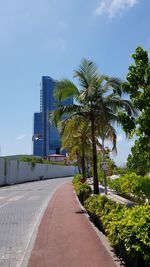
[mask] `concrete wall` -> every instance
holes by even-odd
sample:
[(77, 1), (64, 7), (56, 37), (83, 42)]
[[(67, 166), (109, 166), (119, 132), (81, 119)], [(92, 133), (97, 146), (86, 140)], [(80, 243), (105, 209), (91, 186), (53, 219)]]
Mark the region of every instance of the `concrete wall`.
[(0, 185), (11, 184), (20, 183), (30, 181), (45, 179), (55, 178), (69, 176), (73, 176), (75, 173), (75, 167), (73, 166), (62, 166), (56, 165), (40, 164), (36, 164), (32, 167), (31, 163), (25, 162), (19, 162), (15, 160), (9, 160), (5, 161), (5, 159), (1, 158), (0, 161)]
[(0, 159), (0, 185), (6, 184), (5, 183), (5, 160), (4, 159)]

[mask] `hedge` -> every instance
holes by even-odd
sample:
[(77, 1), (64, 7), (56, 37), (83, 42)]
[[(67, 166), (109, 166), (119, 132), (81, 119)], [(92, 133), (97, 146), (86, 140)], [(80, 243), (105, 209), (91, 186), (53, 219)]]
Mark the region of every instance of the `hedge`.
[(94, 222), (96, 218), (96, 223), (99, 222), (101, 228), (108, 237), (112, 245), (120, 254), (128, 265), (126, 266), (150, 266), (150, 206), (147, 204), (139, 206), (135, 206), (130, 208), (117, 203), (109, 199), (105, 196), (98, 196), (92, 196), (85, 201), (84, 204), (88, 212), (94, 220)]
[(84, 183), (81, 183), (82, 177), (80, 174), (76, 174), (78, 175), (75, 175), (72, 182), (73, 182), (74, 188), (78, 197), (82, 204), (83, 204), (86, 199), (89, 198), (92, 192), (91, 188), (88, 184)]
[(147, 200), (150, 200), (150, 177), (148, 176), (142, 176), (138, 175), (135, 173), (128, 173), (112, 181), (109, 181), (109, 186), (110, 188), (115, 190), (119, 194), (123, 196), (131, 199), (136, 201), (137, 202), (143, 203)]
[(75, 175), (74, 176), (72, 182), (74, 184), (75, 184), (79, 182), (81, 182), (82, 176), (81, 174), (77, 174)]

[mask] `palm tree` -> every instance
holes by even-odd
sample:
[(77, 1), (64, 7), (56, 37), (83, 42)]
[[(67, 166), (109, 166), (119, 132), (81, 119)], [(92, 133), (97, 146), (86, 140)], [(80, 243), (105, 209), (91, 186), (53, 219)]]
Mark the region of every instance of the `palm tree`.
[(91, 152), (91, 148), (90, 135), (89, 128), (87, 124), (84, 119), (80, 116), (75, 116), (64, 120), (60, 122), (59, 127), (58, 126), (61, 135), (62, 141), (62, 149), (66, 149), (70, 154), (70, 158), (72, 158), (76, 157), (78, 162), (79, 170), (82, 169), (82, 175), (84, 180), (86, 176), (86, 168), (87, 156), (85, 155), (89, 155)]
[(99, 195), (99, 189), (97, 169), (97, 153), (96, 146), (97, 136), (99, 124), (103, 130), (108, 126), (112, 127), (115, 122), (120, 123), (118, 117), (118, 112), (121, 111), (125, 112), (131, 116), (135, 111), (130, 101), (122, 98), (122, 90), (121, 81), (117, 78), (111, 78), (107, 76), (100, 75), (96, 66), (94, 63), (88, 60), (84, 59), (78, 69), (74, 72), (74, 77), (78, 78), (79, 89), (75, 84), (69, 80), (66, 79), (59, 81), (55, 89), (54, 95), (56, 99), (60, 102), (71, 97), (73, 97), (75, 101), (74, 105), (63, 106), (60, 104), (54, 114), (53, 118), (55, 123), (61, 120), (62, 116), (66, 115), (70, 117), (81, 116), (89, 125), (91, 132), (92, 153), (93, 163), (93, 171), (94, 193)]

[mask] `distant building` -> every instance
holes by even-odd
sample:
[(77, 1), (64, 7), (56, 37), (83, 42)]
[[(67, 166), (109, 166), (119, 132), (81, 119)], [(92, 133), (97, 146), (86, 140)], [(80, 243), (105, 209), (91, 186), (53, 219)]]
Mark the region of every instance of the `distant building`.
[(54, 162), (65, 162), (66, 158), (64, 155), (56, 154), (50, 154), (52, 155), (47, 155), (47, 160)]
[[(54, 100), (53, 92), (54, 88), (56, 85), (57, 81), (53, 80), (51, 77), (47, 76), (43, 76), (42, 78), (42, 82), (40, 96), (40, 112), (36, 113), (34, 113), (34, 124), (33, 145), (33, 154), (36, 156), (41, 156), (45, 158), (47, 158), (48, 155), (53, 154), (60, 154), (61, 143), (59, 134), (57, 129), (50, 121), (50, 113), (57, 108), (57, 103), (55, 99)], [(64, 105), (68, 105), (73, 104), (73, 99), (69, 99), (63, 102)]]
[(42, 138), (42, 112), (38, 113), (34, 113), (34, 128), (33, 143), (33, 154), (36, 156), (42, 156), (43, 141)]

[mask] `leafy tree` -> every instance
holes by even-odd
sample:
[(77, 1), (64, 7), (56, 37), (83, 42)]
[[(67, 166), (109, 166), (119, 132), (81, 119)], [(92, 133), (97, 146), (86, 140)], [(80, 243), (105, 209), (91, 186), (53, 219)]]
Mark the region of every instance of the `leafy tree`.
[(150, 178), (149, 176), (145, 176), (143, 177), (134, 173), (128, 173), (124, 175), (112, 181), (111, 180), (109, 184), (110, 188), (111, 188), (115, 190), (123, 196), (128, 197), (126, 198), (131, 198), (136, 201), (143, 202), (144, 202), (147, 200), (145, 199), (150, 200)]
[[(129, 155), (127, 161), (127, 168), (130, 170), (134, 171), (138, 174), (142, 175), (142, 176), (149, 172), (150, 169), (150, 140), (147, 140), (150, 138), (145, 138), (141, 136), (139, 139), (135, 141), (134, 145), (131, 149), (132, 154)], [(148, 141), (149, 143), (147, 143)]]
[(139, 115), (135, 122), (132, 118), (127, 117), (129, 116), (122, 115), (121, 118), (124, 125), (124, 129), (128, 132), (132, 132), (133, 129), (135, 129), (135, 125), (136, 123), (136, 128), (135, 132), (138, 138), (135, 143), (132, 149), (132, 154), (128, 158), (128, 167), (133, 170), (142, 175), (146, 173), (150, 170), (150, 62), (148, 57), (148, 53), (141, 47), (137, 47), (134, 54), (131, 56), (134, 60), (134, 64), (129, 67), (129, 71), (127, 75), (127, 82), (125, 82), (123, 86), (125, 91), (129, 93), (132, 100), (135, 106), (139, 111)]
[(99, 125), (101, 126), (101, 129), (111, 128), (114, 122), (120, 122), (118, 116), (118, 112), (121, 111), (125, 112), (131, 116), (134, 110), (130, 101), (125, 99), (121, 98), (122, 94), (121, 81), (118, 79), (100, 75), (96, 66), (94, 63), (88, 60), (84, 59), (79, 67), (75, 72), (74, 77), (78, 78), (79, 88), (69, 80), (65, 79), (57, 83), (56, 89), (54, 95), (56, 99), (60, 102), (68, 98), (73, 97), (76, 101), (74, 105), (64, 106), (60, 105), (57, 110), (54, 111), (54, 120), (56, 124), (61, 120), (62, 116), (69, 115), (70, 117), (79, 116), (83, 117), (85, 121), (89, 124), (91, 135), (93, 169), (94, 191), (95, 194), (99, 194), (98, 178), (97, 167), (97, 152), (96, 147), (97, 137)]

